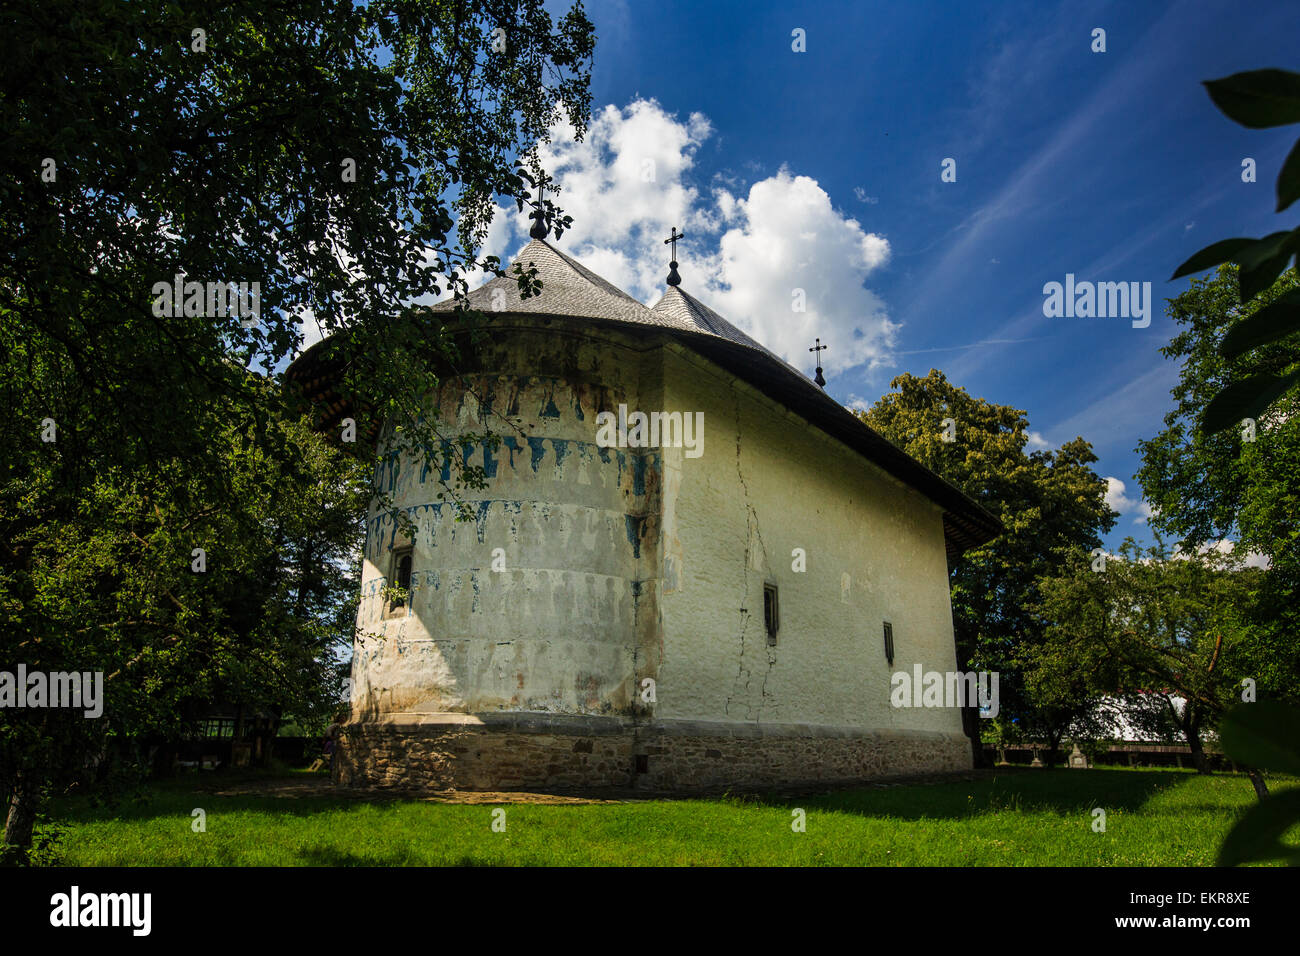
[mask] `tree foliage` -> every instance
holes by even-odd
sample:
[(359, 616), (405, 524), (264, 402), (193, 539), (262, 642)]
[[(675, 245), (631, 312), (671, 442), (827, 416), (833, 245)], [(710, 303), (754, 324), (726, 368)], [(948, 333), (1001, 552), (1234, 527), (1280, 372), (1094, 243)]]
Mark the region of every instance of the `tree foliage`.
[(1255, 552), (1269, 563), (1255, 603), (1256, 639), (1251, 650), (1257, 678), (1291, 698), (1300, 678), (1300, 621), (1295, 608), (1300, 585), (1300, 393), (1286, 395), (1256, 423), (1212, 434), (1196, 427), (1202, 411), (1228, 379), (1260, 369), (1279, 368), (1300, 361), (1300, 334), (1294, 334), (1232, 360), (1223, 358), (1219, 346), (1224, 336), (1260, 309), (1300, 289), (1300, 276), (1292, 269), (1256, 300), (1241, 306), (1237, 298), (1237, 267), (1224, 265), (1211, 280), (1193, 280), (1190, 288), (1169, 303), (1168, 315), (1180, 328), (1162, 354), (1181, 365), (1180, 379), (1172, 393), (1175, 404), (1158, 435), (1138, 445), (1143, 460), (1137, 476), (1153, 509), (1152, 527), (1176, 539), (1181, 550), (1190, 553), (1231, 539), (1239, 552)]
[[(1061, 699), (1060, 706), (1036, 703), (1028, 694), (1020, 662), (1025, 646), (1042, 641), (1042, 621), (1030, 610), (1039, 597), (1038, 579), (1063, 567), (1072, 556), (1086, 555), (1099, 545), (1116, 518), (1105, 502), (1106, 483), (1090, 468), (1097, 460), (1088, 443), (1079, 437), (1056, 449), (1028, 451), (1029, 423), (1023, 411), (974, 398), (933, 369), (926, 378), (903, 374), (892, 381), (892, 390), (859, 417), (888, 440), (968, 494), (1004, 522), (1005, 533), (993, 541), (963, 554), (949, 569), (959, 666), (1000, 671), (1001, 725), (1009, 731), (1011, 720), (1020, 734), (1057, 740), (1071, 720), (1086, 713), (1088, 701)], [(953, 420), (954, 428), (945, 427), (945, 418)]]
[(1231, 557), (1214, 550), (1192, 555), (1174, 555), (1159, 541), (1147, 549), (1129, 539), (1102, 565), (1073, 560), (1062, 573), (1040, 581), (1041, 599), (1035, 608), (1046, 624), (1046, 639), (1031, 652), (1030, 686), (1055, 682), (1070, 674), (1095, 693), (1124, 697), (1145, 693), (1184, 697), (1186, 704), (1176, 716), (1199, 770), (1207, 770), (1201, 738), (1242, 695), (1242, 678), (1255, 676), (1250, 669), (1253, 629), (1248, 616), (1263, 573), (1256, 568), (1234, 567)]
[[(469, 5), (421, 0), (119, 3), (112, 0), (53, 0), (5, 8), (0, 38), (0, 316), (0, 666), (105, 672), (109, 697), (102, 722), (53, 713), (0, 714), (0, 799), (10, 798), (7, 840), (25, 842), (37, 799), (62, 773), (95, 762), (108, 735), (175, 729), (188, 700), (276, 700), (308, 713), (334, 694), (336, 642), (348, 638), (366, 461), (312, 435), (281, 393), (278, 375), (318, 326), (344, 373), (343, 391), (356, 407), (387, 419), (418, 450), (438, 455), (437, 422), (423, 406), (439, 380), (433, 370), (455, 360), (442, 327), (420, 316), (417, 304), (449, 291), (463, 296), (468, 270), (500, 268), (477, 252), (495, 203), (530, 204), (556, 229), (568, 222), (545, 183), (536, 147), (560, 121), (582, 136), (588, 116), (592, 28), (579, 3), (556, 21), (541, 0), (501, 0)], [(164, 309), (157, 287), (181, 282), (259, 284), (261, 306), (252, 321), (199, 297), (179, 311)], [(206, 551), (206, 571), (192, 571), (195, 548)]]

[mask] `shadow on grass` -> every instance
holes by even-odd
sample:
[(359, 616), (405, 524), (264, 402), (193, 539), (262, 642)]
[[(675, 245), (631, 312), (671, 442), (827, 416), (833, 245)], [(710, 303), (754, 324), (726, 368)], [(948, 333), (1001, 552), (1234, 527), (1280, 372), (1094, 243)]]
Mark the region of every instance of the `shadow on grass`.
[(1109, 809), (1138, 810), (1156, 794), (1188, 782), (1194, 775), (1179, 771), (1134, 773), (1122, 770), (1053, 770), (1002, 768), (969, 780), (913, 785), (848, 789), (801, 796), (770, 794), (757, 798), (761, 804), (786, 807), (801, 806), (866, 816), (909, 820), (966, 818), (983, 813), (1018, 810), (1075, 813), (1099, 806)]
[(334, 847), (324, 847), (299, 851), (298, 856), (303, 865), (319, 867), (367, 867), (371, 866), (400, 867), (409, 865), (410, 861), (406, 854), (394, 852), (383, 855), (361, 855)]
[[(329, 847), (300, 851), (297, 856), (303, 865), (317, 867), (402, 867), (411, 865), (412, 861), (407, 855), (395, 852), (384, 855), (361, 855), (337, 848)], [(464, 855), (454, 863), (447, 864), (460, 867), (493, 867), (498, 864), (489, 863)]]
[(190, 816), (193, 808), (202, 808), (210, 815), (225, 812), (254, 812), (277, 816), (308, 817), (364, 804), (379, 809), (395, 808), (401, 798), (384, 796), (373, 799), (358, 799), (355, 795), (327, 790), (310, 796), (242, 793), (236, 794), (216, 794), (207, 789), (189, 788), (170, 780), (161, 786), (151, 787), (145, 797), (128, 796), (117, 799), (84, 796), (62, 797), (52, 801), (51, 816), (63, 822), (125, 821), (145, 821), (164, 816)]
[[(643, 794), (641, 800), (716, 800), (737, 805), (816, 808), (871, 817), (907, 820), (967, 818), (982, 813), (1019, 810), (1074, 813), (1097, 806), (1113, 809), (1137, 810), (1156, 794), (1188, 782), (1196, 775), (1183, 771), (1077, 770), (1055, 769), (1001, 768), (964, 779), (792, 791), (743, 793), (739, 795)], [(144, 821), (163, 816), (189, 816), (192, 808), (203, 807), (208, 813), (249, 812), (304, 818), (363, 805), (379, 810), (395, 809), (412, 797), (400, 794), (359, 796), (343, 790), (301, 796), (242, 794), (219, 795), (170, 782), (152, 790), (149, 799), (95, 806), (83, 797), (57, 800), (54, 815), (63, 822), (107, 820)], [(375, 865), (360, 857), (331, 862), (322, 859), (309, 865)], [(340, 851), (320, 850), (324, 855)]]

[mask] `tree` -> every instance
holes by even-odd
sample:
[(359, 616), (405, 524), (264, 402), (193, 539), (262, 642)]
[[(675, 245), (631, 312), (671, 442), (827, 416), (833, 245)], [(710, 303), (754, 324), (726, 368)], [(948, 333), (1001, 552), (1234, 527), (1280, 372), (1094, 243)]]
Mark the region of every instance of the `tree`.
[(277, 418), (270, 423), (298, 453), (294, 461), (280, 462), (260, 453), (248, 437), (230, 428), (220, 450), (239, 509), (205, 496), (203, 484), (170, 464), (145, 475), (101, 472), (71, 518), (60, 511), (50, 489), (56, 469), (33, 467), (29, 478), (0, 484), (6, 557), (0, 577), (0, 632), (6, 636), (4, 671), (21, 661), (31, 673), (101, 673), (103, 694), (96, 720), (68, 709), (6, 709), (0, 713), (0, 795), (6, 799), (5, 844), (20, 849), (28, 844), (36, 816), (49, 789), (85, 778), (85, 769), (111, 759), (111, 744), (151, 737), (174, 739), (188, 729), (185, 717), (194, 704), (216, 700), (257, 708), (273, 703), (306, 718), (326, 711), (334, 704), (353, 627), (368, 478), (361, 462), (332, 448), (304, 422)]
[(1018, 662), (1024, 646), (1042, 640), (1042, 622), (1029, 610), (1038, 597), (1038, 578), (1062, 567), (1071, 555), (1087, 554), (1101, 545), (1101, 537), (1113, 524), (1115, 516), (1105, 503), (1106, 483), (1089, 467), (1097, 460), (1088, 443), (1079, 437), (1054, 450), (1026, 452), (1029, 423), (1023, 411), (974, 398), (933, 369), (925, 379), (905, 373), (892, 381), (892, 390), (859, 417), (888, 440), (968, 494), (1002, 520), (1007, 532), (993, 541), (963, 554), (949, 568), (958, 659), (961, 666), (1000, 671), (1000, 707), (1007, 721), (1016, 720), (1022, 733), (1058, 740), (1071, 722), (1087, 713), (1084, 700), (1059, 708), (1037, 707), (1027, 694)]
[(1210, 280), (1193, 280), (1189, 289), (1171, 301), (1167, 314), (1181, 328), (1161, 353), (1182, 365), (1180, 379), (1172, 392), (1176, 407), (1165, 417), (1163, 430), (1137, 448), (1143, 459), (1137, 476), (1153, 509), (1152, 528), (1175, 537), (1181, 550), (1190, 553), (1233, 540), (1236, 551), (1256, 553), (1269, 563), (1254, 606), (1255, 640), (1248, 649), (1253, 675), (1263, 692), (1300, 702), (1300, 615), (1295, 606), (1300, 593), (1300, 538), (1296, 534), (1295, 516), (1300, 513), (1300, 393), (1285, 395), (1257, 422), (1247, 422), (1237, 429), (1211, 433), (1196, 427), (1202, 412), (1227, 381), (1300, 362), (1300, 334), (1293, 334), (1229, 361), (1218, 348), (1226, 334), (1262, 310), (1300, 290), (1300, 275), (1291, 269), (1274, 286), (1243, 306), (1238, 302), (1237, 267), (1224, 264)]
[(1042, 598), (1036, 608), (1046, 623), (1046, 640), (1039, 650), (1038, 666), (1052, 674), (1063, 659), (1088, 669), (1087, 682), (1096, 689), (1123, 696), (1145, 691), (1186, 698), (1182, 710), (1171, 712), (1187, 742), (1198, 772), (1209, 773), (1202, 738), (1240, 697), (1253, 636), (1248, 614), (1262, 571), (1233, 564), (1231, 557), (1214, 550), (1190, 554), (1172, 554), (1159, 540), (1150, 548), (1141, 548), (1130, 537), (1100, 570), (1076, 561), (1064, 573), (1041, 582)]
[[(183, 701), (218, 691), (237, 698), (273, 694), (309, 710), (334, 673), (332, 648), (348, 615), (337, 596), (352, 585), (360, 467), (309, 436), (281, 394), (277, 374), (303, 343), (302, 323), (319, 323), (346, 372), (344, 387), (354, 406), (390, 420), (415, 449), (438, 455), (437, 422), (422, 405), (437, 383), (434, 359), (454, 359), (441, 326), (416, 320), (416, 300), (449, 290), (464, 295), (467, 270), (500, 267), (477, 253), (495, 202), (530, 203), (558, 232), (568, 220), (547, 194), (536, 147), (561, 118), (581, 136), (588, 116), (592, 29), (579, 4), (555, 22), (539, 0), (462, 5), (408, 0), (130, 4), (54, 0), (7, 9), (0, 39), (0, 303), (0, 446), (0, 663), (106, 674), (106, 722), (55, 712), (5, 713), (0, 728), (0, 795), (9, 804), (6, 843), (25, 846), (41, 795), (57, 782), (55, 770), (92, 761), (108, 735), (174, 728)], [(231, 283), (247, 283), (241, 301), (226, 298)], [(206, 571), (193, 570), (197, 548), (206, 552)]]

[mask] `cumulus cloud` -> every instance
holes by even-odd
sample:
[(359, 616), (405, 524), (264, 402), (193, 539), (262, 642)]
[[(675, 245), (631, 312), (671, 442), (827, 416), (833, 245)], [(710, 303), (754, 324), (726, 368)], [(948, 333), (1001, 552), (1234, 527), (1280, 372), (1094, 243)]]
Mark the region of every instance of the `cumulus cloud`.
[(1126, 494), (1126, 486), (1124, 482), (1114, 477), (1107, 477), (1107, 491), (1105, 497), (1105, 503), (1113, 510), (1122, 515), (1136, 512), (1135, 523), (1142, 524), (1154, 515), (1154, 510), (1144, 499), (1131, 497)]
[(1027, 447), (1029, 451), (1046, 450), (1052, 448), (1051, 443), (1046, 440), (1039, 432), (1030, 430), (1027, 436)]
[[(895, 329), (883, 302), (863, 284), (869, 275), (889, 261), (890, 243), (834, 207), (831, 198), (816, 180), (784, 169), (747, 185), (720, 179), (707, 192), (697, 183), (696, 156), (714, 133), (708, 118), (697, 112), (680, 119), (653, 100), (639, 99), (622, 108), (611, 105), (595, 112), (585, 139), (577, 143), (563, 126), (553, 130), (553, 143), (541, 151), (544, 166), (562, 188), (558, 201), (575, 222), (557, 246), (649, 306), (664, 293), (668, 256), (662, 240), (674, 225), (687, 235), (677, 248), (683, 287), (796, 367), (810, 372), (817, 363), (807, 349), (818, 336), (831, 347), (821, 357), (827, 375), (858, 366), (872, 368), (890, 361)], [(501, 208), (493, 223), (483, 251), (508, 259), (526, 243), (529, 220), (514, 209)]]
[(746, 198), (734, 198), (724, 191), (717, 196), (718, 207), (728, 227), (719, 240), (719, 252), (712, 259), (706, 295), (720, 312), (793, 365), (811, 369), (816, 363), (807, 350), (816, 335), (830, 346), (821, 361), (829, 374), (859, 365), (874, 367), (887, 361), (897, 326), (889, 321), (882, 301), (862, 284), (865, 277), (888, 261), (890, 248), (885, 238), (866, 232), (856, 220), (840, 215), (816, 180), (784, 170), (752, 185)]

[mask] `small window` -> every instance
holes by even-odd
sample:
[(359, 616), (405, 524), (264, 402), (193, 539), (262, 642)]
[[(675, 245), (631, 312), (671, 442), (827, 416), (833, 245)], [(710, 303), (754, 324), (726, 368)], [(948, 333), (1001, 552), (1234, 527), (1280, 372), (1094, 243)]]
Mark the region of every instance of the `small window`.
[(412, 574), (412, 548), (408, 546), (392, 551), (392, 566), (389, 581), (389, 587), (401, 590), (402, 594), (393, 596), (389, 602), (388, 614), (393, 615), (404, 611), (409, 603)]
[(778, 592), (776, 585), (764, 585), (764, 619), (768, 646), (774, 646), (777, 642), (777, 635), (779, 628), (779, 615)]
[(888, 664), (892, 667), (894, 659), (894, 644), (892, 624), (886, 620), (883, 624), (884, 646)]

